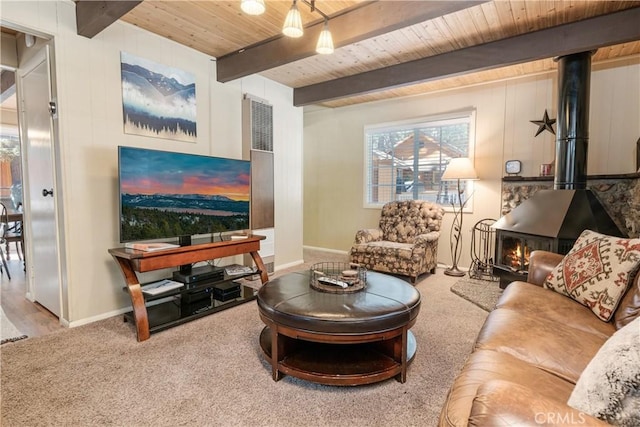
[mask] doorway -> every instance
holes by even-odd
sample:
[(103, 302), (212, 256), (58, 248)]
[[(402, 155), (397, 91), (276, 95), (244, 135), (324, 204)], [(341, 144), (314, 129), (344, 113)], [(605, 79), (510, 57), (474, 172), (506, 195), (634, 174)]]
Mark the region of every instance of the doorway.
[[(10, 203), (14, 206), (20, 202), (23, 212), (23, 227), (25, 239), (24, 250), (25, 257), (24, 270), (14, 260), (17, 256), (11, 258), (12, 279), (10, 284), (7, 276), (3, 275), (2, 306), (12, 322), (30, 336), (41, 335), (60, 328), (60, 319), (62, 318), (61, 293), (57, 212), (54, 195), (55, 139), (55, 123), (57, 118), (50, 113), (49, 109), (55, 93), (51, 70), (51, 41), (28, 35), (2, 27), (2, 36), (13, 33), (16, 43), (16, 63), (13, 68), (15, 85), (13, 89), (14, 109), (17, 123), (12, 127), (17, 129), (20, 142), (21, 172), (19, 182), (21, 192), (15, 191)], [(3, 73), (12, 67), (6, 66), (3, 55)], [(46, 196), (41, 189), (47, 189)]]

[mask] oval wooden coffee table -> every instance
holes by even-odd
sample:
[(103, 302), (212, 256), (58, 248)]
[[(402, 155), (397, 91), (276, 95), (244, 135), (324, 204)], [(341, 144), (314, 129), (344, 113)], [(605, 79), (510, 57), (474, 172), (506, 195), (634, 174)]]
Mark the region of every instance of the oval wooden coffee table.
[(309, 271), (284, 275), (261, 286), (257, 296), (260, 317), (266, 325), (260, 336), (260, 344), (265, 357), (271, 363), (273, 380), (277, 381), (285, 374), (306, 380), (329, 385), (356, 385), (372, 383), (395, 377), (402, 383), (406, 381), (407, 367), (416, 353), (416, 340), (409, 328), (415, 323), (420, 307), (420, 294), (414, 287), (398, 278), (374, 272), (367, 272), (367, 287), (361, 291), (348, 294), (336, 294), (316, 291), (309, 284)]

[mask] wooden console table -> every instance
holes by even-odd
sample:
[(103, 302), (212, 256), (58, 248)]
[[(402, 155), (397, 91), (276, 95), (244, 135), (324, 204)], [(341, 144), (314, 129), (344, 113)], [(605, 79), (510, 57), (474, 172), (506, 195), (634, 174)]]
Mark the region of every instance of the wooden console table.
[(150, 336), (149, 318), (146, 303), (137, 274), (147, 272), (221, 258), (247, 253), (251, 255), (258, 271), (254, 274), (259, 274), (263, 284), (268, 281), (268, 276), (263, 262), (258, 252), (260, 248), (260, 241), (267, 237), (256, 235), (251, 235), (244, 239), (234, 240), (224, 240), (219, 242), (195, 244), (178, 248), (152, 252), (146, 252), (122, 247), (109, 249), (109, 253), (113, 256), (120, 267), (125, 278), (127, 288), (133, 307), (132, 316), (135, 323), (138, 341), (147, 340)]

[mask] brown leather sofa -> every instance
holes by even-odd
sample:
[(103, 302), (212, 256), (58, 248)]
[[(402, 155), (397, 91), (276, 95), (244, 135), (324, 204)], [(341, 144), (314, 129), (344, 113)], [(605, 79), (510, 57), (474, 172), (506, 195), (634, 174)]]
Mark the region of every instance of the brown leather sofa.
[(531, 254), (528, 282), (513, 282), (506, 288), (495, 309), (489, 315), (478, 336), (472, 353), (451, 387), (440, 415), (439, 426), (478, 426), (609, 425), (572, 408), (566, 404), (582, 371), (604, 343), (614, 332), (640, 315), (640, 274), (636, 275), (632, 285), (623, 298), (611, 322), (602, 322), (587, 308), (567, 297), (542, 287), (546, 275), (562, 260), (562, 255), (537, 250)]

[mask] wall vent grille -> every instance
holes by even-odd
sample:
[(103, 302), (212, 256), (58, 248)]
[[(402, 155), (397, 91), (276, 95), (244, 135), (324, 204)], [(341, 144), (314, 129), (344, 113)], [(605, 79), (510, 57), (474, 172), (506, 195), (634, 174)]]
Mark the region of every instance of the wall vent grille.
[(273, 152), (273, 108), (270, 104), (245, 96), (245, 102), (250, 103), (250, 123), (251, 149), (265, 151)]

